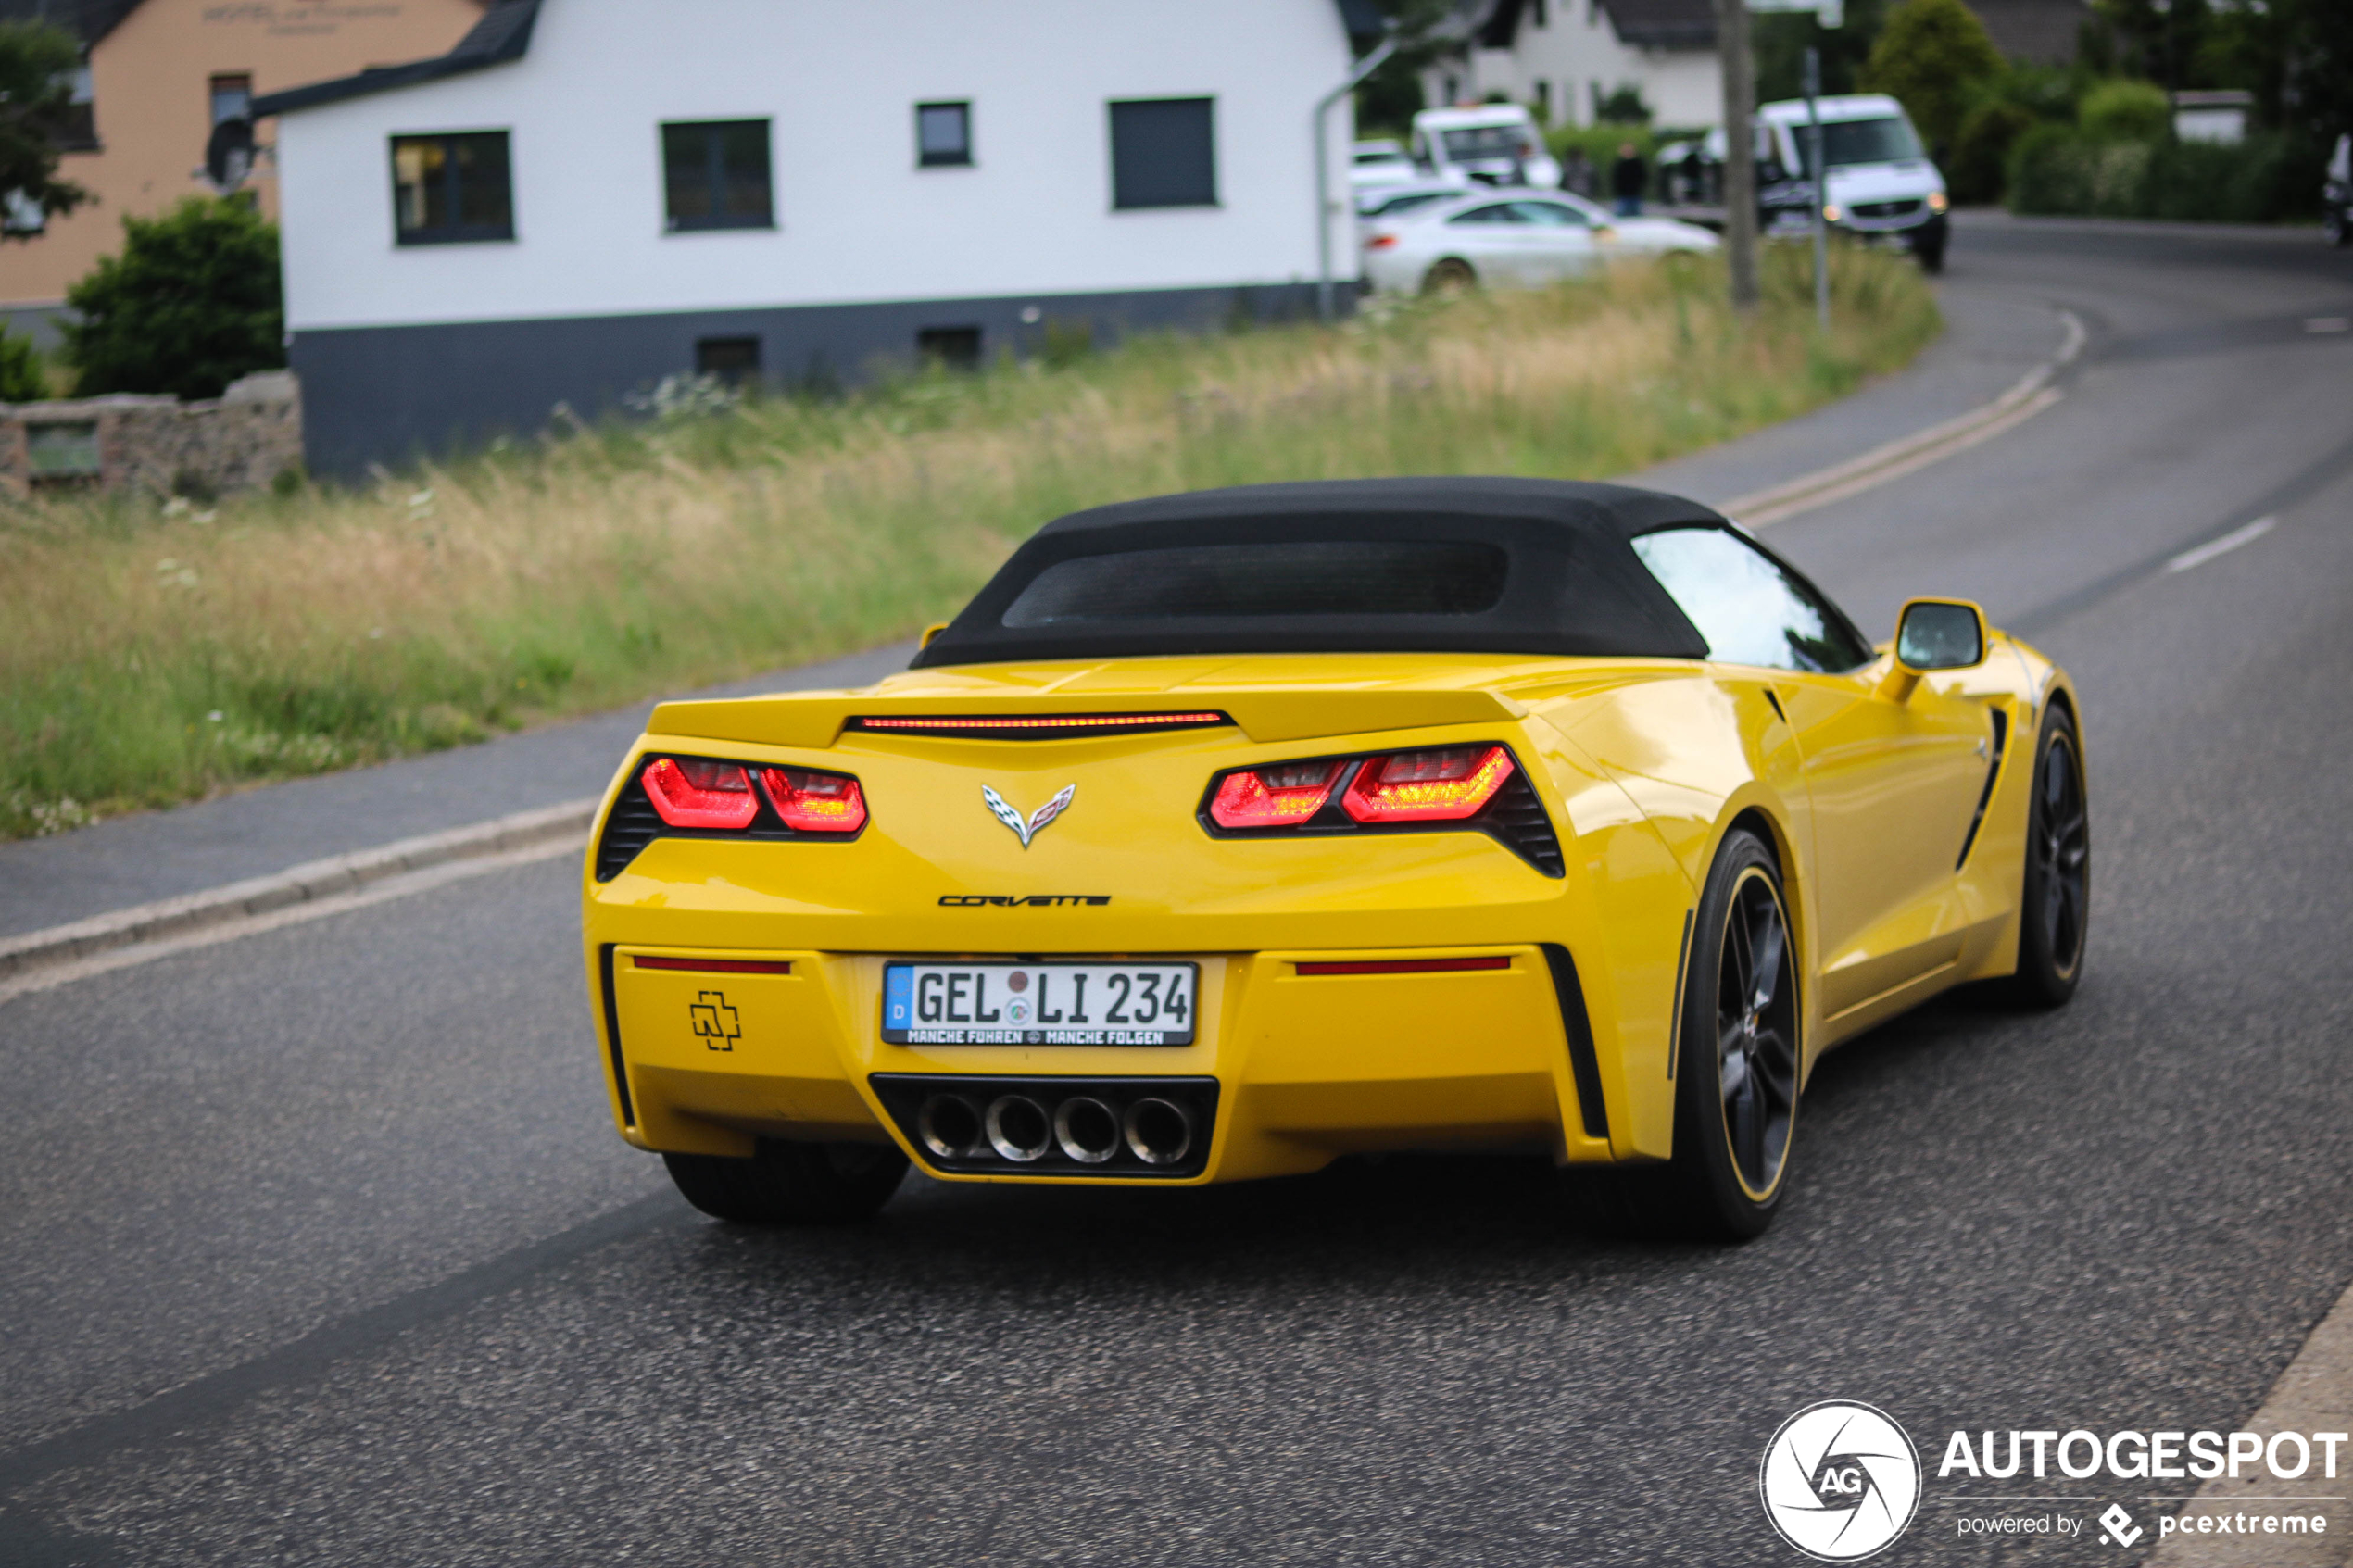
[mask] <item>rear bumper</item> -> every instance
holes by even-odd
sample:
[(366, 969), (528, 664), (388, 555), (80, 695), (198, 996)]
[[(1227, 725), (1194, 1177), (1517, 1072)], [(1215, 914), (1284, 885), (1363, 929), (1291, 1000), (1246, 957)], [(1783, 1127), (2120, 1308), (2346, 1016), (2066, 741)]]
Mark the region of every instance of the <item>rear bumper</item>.
[[(883, 955), (606, 946), (595, 950), (610, 1087), (623, 1135), (639, 1147), (673, 1152), (748, 1154), (758, 1138), (890, 1141), (941, 1180), (1195, 1184), (1313, 1171), (1341, 1153), (1428, 1148), (1520, 1148), (1581, 1163), (1612, 1159), (1603, 1077), (1575, 965), (1565, 948), (1533, 945), (1159, 955), (1202, 964), (1196, 1041), (1186, 1047), (892, 1046), (879, 1037)], [(1054, 1081), (1187, 1080), (1206, 1085), (1207, 1155), (1180, 1176), (1138, 1170), (1094, 1173), (939, 1160), (914, 1136), (905, 1085), (954, 1074), (981, 1103), (998, 1083), (1010, 1093)], [(1503, 968), (1466, 971), (1334, 975), (1300, 973), (1302, 960), (1500, 957)], [(637, 967), (639, 957), (711, 961), (711, 970)]]

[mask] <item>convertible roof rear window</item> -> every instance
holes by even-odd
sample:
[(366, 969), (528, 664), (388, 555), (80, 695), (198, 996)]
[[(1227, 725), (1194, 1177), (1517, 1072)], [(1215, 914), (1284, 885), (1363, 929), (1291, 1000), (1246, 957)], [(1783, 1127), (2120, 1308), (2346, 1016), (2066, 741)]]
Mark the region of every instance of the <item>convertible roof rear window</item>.
[(1709, 645), (1629, 547), (1632, 537), (1664, 526), (1722, 523), (1719, 515), (1688, 499), (1612, 485), (1503, 478), (1416, 478), (1251, 486), (1118, 503), (1055, 520), (1023, 545), (953, 621), (915, 654), (915, 668), (1007, 661), (1236, 653), (1457, 652), (1704, 658)]
[(1051, 565), (1028, 583), (1003, 613), (1000, 623), (1009, 628), (1189, 618), (1471, 615), (1491, 609), (1503, 596), (1510, 558), (1501, 547), (1478, 542), (1290, 541), (1165, 547), (1083, 557)]

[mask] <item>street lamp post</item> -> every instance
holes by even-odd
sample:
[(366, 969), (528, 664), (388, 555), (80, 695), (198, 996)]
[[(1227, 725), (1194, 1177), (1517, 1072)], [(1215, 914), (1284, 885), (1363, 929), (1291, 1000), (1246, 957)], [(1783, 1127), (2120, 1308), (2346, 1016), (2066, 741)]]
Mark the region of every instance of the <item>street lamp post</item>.
[(1335, 317), (1335, 307), (1331, 233), (1333, 205), (1330, 198), (1327, 143), (1327, 119), (1330, 108), (1349, 94), (1394, 53), (1399, 42), (1393, 28), (1381, 43), (1360, 61), (1344, 82), (1316, 101), (1314, 110), (1314, 135), (1317, 248), (1319, 267), (1317, 302), (1319, 319), (1328, 323)]
[(1804, 91), (1808, 113), (1808, 177), (1812, 193), (1812, 219), (1816, 306), (1818, 330), (1827, 334), (1830, 325), (1830, 294), (1827, 263), (1827, 175), (1819, 106), (1820, 73), (1818, 50), (1809, 46), (1804, 53)]

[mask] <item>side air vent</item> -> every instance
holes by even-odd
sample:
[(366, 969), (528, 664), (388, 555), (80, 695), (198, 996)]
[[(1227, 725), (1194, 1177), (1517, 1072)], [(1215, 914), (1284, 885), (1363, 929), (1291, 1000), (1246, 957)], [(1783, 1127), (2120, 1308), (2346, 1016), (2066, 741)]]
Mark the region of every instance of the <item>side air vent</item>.
[(1523, 772), (1515, 772), (1479, 820), (1493, 835), (1547, 876), (1559, 877), (1565, 875), (1565, 863), (1560, 843), (1541, 803)]
[(624, 870), (648, 845), (666, 829), (647, 796), (633, 762), (631, 777), (609, 816), (598, 846), (594, 876), (600, 882), (609, 881)]
[(1983, 822), (2004, 759), (2009, 720), (2008, 713), (1998, 708), (1990, 709), (1992, 726), (1990, 760), (1985, 780), (1971, 821), (1956, 863), (1957, 872), (1966, 863)]

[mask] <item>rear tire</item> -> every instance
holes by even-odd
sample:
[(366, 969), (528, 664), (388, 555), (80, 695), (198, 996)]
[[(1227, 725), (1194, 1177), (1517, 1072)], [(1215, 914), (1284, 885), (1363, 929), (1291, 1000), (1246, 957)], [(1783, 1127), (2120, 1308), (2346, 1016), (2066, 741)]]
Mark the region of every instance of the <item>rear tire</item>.
[(1424, 277), (1423, 291), (1426, 295), (1452, 295), (1469, 292), (1478, 288), (1479, 281), (1476, 271), (1468, 262), (1455, 257), (1446, 257), (1433, 264)]
[(890, 1198), (903, 1178), (910, 1162), (895, 1147), (862, 1143), (820, 1144), (761, 1140), (756, 1155), (748, 1159), (692, 1154), (663, 1154), (664, 1162), (677, 1189), (698, 1210), (727, 1222), (754, 1225), (844, 1224), (870, 1218)]
[(2022, 880), (2018, 967), (2008, 990), (2018, 1004), (2035, 1009), (2053, 1009), (2070, 1000), (2080, 981), (2087, 936), (2089, 881), (2088, 800), (2076, 727), (2066, 708), (2054, 704), (2047, 709), (2038, 735)]
[(1751, 1239), (1768, 1228), (1787, 1189), (1798, 1097), (1800, 1008), (1793, 951), (1778, 860), (1765, 841), (1747, 829), (1735, 829), (1719, 849), (1694, 922), (1695, 944), (1681, 1001), (1672, 1158), (1667, 1164), (1570, 1172), (1573, 1190), (1603, 1227), (1618, 1235), (1729, 1241)]

